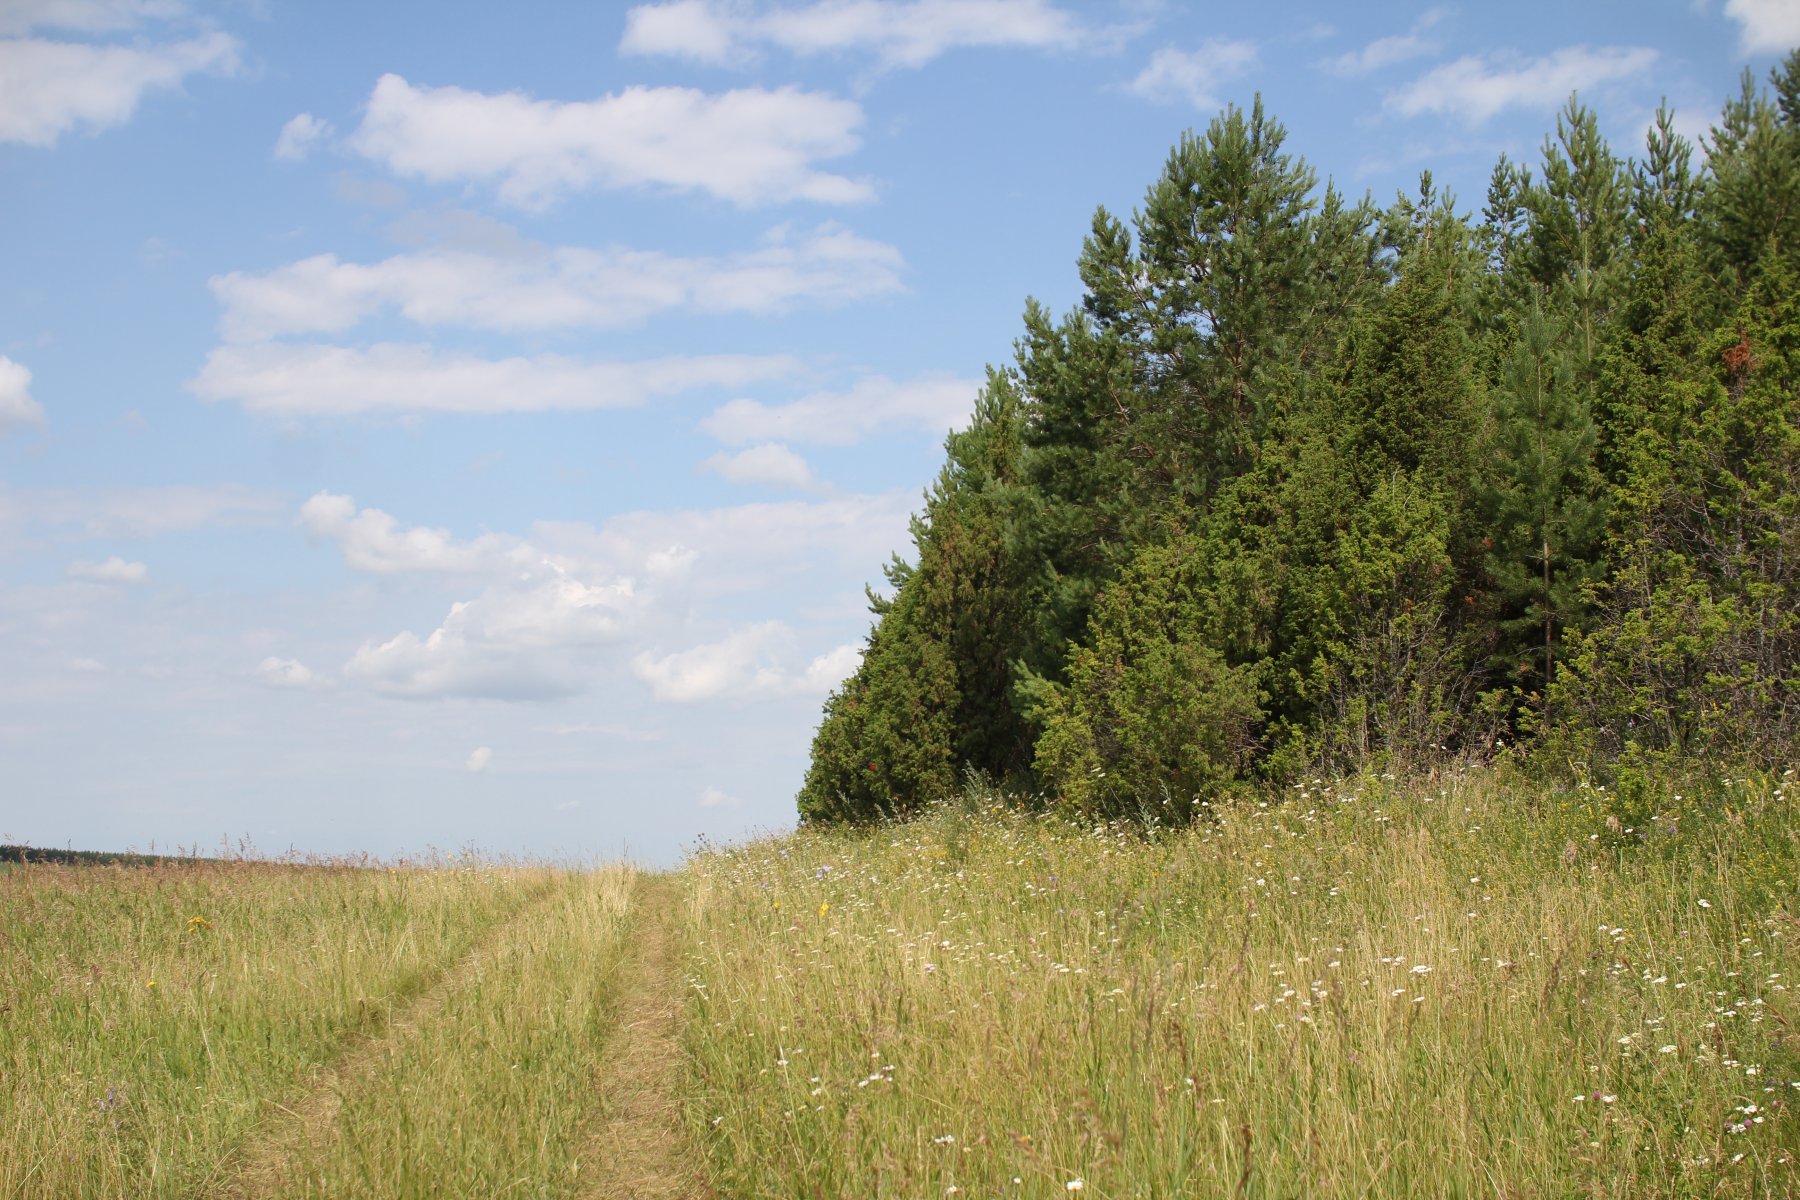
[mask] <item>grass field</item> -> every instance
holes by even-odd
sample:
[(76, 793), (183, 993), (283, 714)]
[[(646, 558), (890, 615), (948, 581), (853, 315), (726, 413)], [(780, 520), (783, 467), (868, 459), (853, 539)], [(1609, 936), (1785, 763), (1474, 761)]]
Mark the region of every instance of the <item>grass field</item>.
[(809, 833), (699, 856), (692, 864), (695, 1014), (688, 1031), (694, 1078), (688, 1109), (725, 1195), (848, 1196), (1340, 1197), (1799, 1196), (1800, 1006), (1792, 989), (1800, 959), (1794, 900), (1800, 824), (1779, 779), (1730, 784), (1705, 798), (1586, 790), (1530, 793), (1486, 774), (1402, 790), (1379, 781), (1296, 789), (1285, 803), (1245, 806), (1213, 826), (1145, 841), (1124, 829), (1081, 830), (992, 808), (978, 793), (918, 824), (853, 836)]
[(1800, 815), (1782, 777), (1739, 780), (1701, 790), (1551, 788), (1488, 771), (1406, 786), (1378, 779), (1296, 788), (1286, 800), (1235, 808), (1215, 824), (1149, 836), (1016, 813), (977, 791), (911, 824), (852, 833), (812, 831), (697, 853), (675, 874), (450, 862), (386, 866), (219, 863), (22, 866), (0, 873), (0, 1196), (660, 1196), (1529, 1197), (1786, 1196), (1800, 1194), (1800, 974)]

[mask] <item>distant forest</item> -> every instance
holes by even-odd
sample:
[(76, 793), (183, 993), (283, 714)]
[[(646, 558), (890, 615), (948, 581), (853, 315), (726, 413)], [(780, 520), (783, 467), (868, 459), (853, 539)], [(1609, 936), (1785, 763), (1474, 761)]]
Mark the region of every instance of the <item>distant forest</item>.
[(1595, 113), (1571, 97), (1535, 164), (1498, 161), (1479, 217), (1463, 213), (1429, 178), (1386, 208), (1350, 201), (1283, 148), (1285, 129), (1261, 108), (1230, 108), (1176, 146), (1129, 224), (1100, 209), (1078, 260), (1085, 298), (1060, 318), (1029, 301), (1012, 363), (990, 371), (969, 427), (948, 437), (945, 463), (912, 527), (912, 560), (893, 559), (860, 668), (827, 701), (798, 805), (805, 820), (858, 820), (911, 813), (978, 776), (1079, 816), (1179, 822), (1232, 793), (1327, 771), (1417, 769), (1444, 757), (1514, 752), (1601, 775), (1623, 763), (1772, 765), (1796, 752), (1800, 693), (1800, 50), (1759, 83), (1750, 73), (1698, 148), (1660, 111), (1640, 155), (1619, 157), (1598, 132)]

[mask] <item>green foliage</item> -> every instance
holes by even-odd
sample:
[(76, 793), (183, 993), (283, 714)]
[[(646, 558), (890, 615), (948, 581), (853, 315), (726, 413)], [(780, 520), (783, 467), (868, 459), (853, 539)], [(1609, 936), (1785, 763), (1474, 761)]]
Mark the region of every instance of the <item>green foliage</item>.
[(1326, 768), (1416, 768), (1514, 741), (1566, 764), (1692, 758), (1771, 764), (1800, 742), (1800, 238), (1800, 51), (1728, 104), (1700, 162), (1662, 109), (1637, 160), (1620, 159), (1600, 135), (1598, 115), (1571, 96), (1534, 167), (1500, 159), (1477, 227), (1430, 180), (1383, 211), (1346, 200), (1285, 149), (1286, 131), (1255, 102), (1181, 138), (1130, 221), (1097, 211), (1078, 262), (1084, 301), (1060, 318), (1029, 301), (1012, 369), (992, 373), (971, 427), (948, 440), (946, 465), (914, 526), (914, 561), (895, 560), (861, 668), (828, 702), (799, 806), (808, 820), (857, 820), (918, 812), (971, 778), (990, 778), (1081, 817), (1185, 820), (1225, 793)]
[(1125, 817), (1184, 823), (1230, 785), (1250, 763), (1261, 712), (1254, 666), (1229, 666), (1204, 636), (1204, 614), (1214, 604), (1191, 546), (1177, 542), (1145, 549), (1096, 603), (1087, 641), (1071, 658), (1069, 684), (1048, 696), (1044, 733), (1037, 743), (1037, 771), (1060, 809), (1099, 820)]

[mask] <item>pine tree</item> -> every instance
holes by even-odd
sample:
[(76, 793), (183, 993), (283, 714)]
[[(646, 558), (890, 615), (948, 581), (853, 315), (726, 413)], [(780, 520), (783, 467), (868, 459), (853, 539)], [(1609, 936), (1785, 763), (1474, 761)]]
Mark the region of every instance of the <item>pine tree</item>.
[(1598, 552), (1605, 516), (1601, 482), (1593, 464), (1597, 437), (1589, 408), (1575, 382), (1570, 329), (1535, 301), (1520, 323), (1498, 385), (1492, 389), (1492, 431), (1482, 459), (1482, 513), (1488, 530), (1485, 566), (1500, 596), (1498, 664), (1517, 667), (1514, 684), (1537, 694), (1553, 677), (1562, 629), (1581, 626), (1586, 588), (1599, 577), (1602, 565)]

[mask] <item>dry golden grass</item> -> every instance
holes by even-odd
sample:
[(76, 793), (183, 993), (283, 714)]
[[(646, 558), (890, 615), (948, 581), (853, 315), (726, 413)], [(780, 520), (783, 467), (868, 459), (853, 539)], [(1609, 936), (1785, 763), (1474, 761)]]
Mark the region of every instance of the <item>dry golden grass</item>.
[(1437, 1197), (1785, 1196), (1799, 1194), (1800, 1013), (1791, 990), (1800, 962), (1793, 898), (1800, 869), (1800, 815), (1778, 779), (1732, 784), (1705, 798), (1549, 790), (1489, 773), (1408, 789), (1381, 780), (1297, 789), (1286, 803), (1232, 810), (1216, 825), (1146, 839), (1124, 828), (1083, 829), (1009, 813), (976, 794), (910, 826), (799, 835), (701, 855), (690, 864), (693, 905), (690, 1120), (707, 1140), (718, 1190), (731, 1196)]

